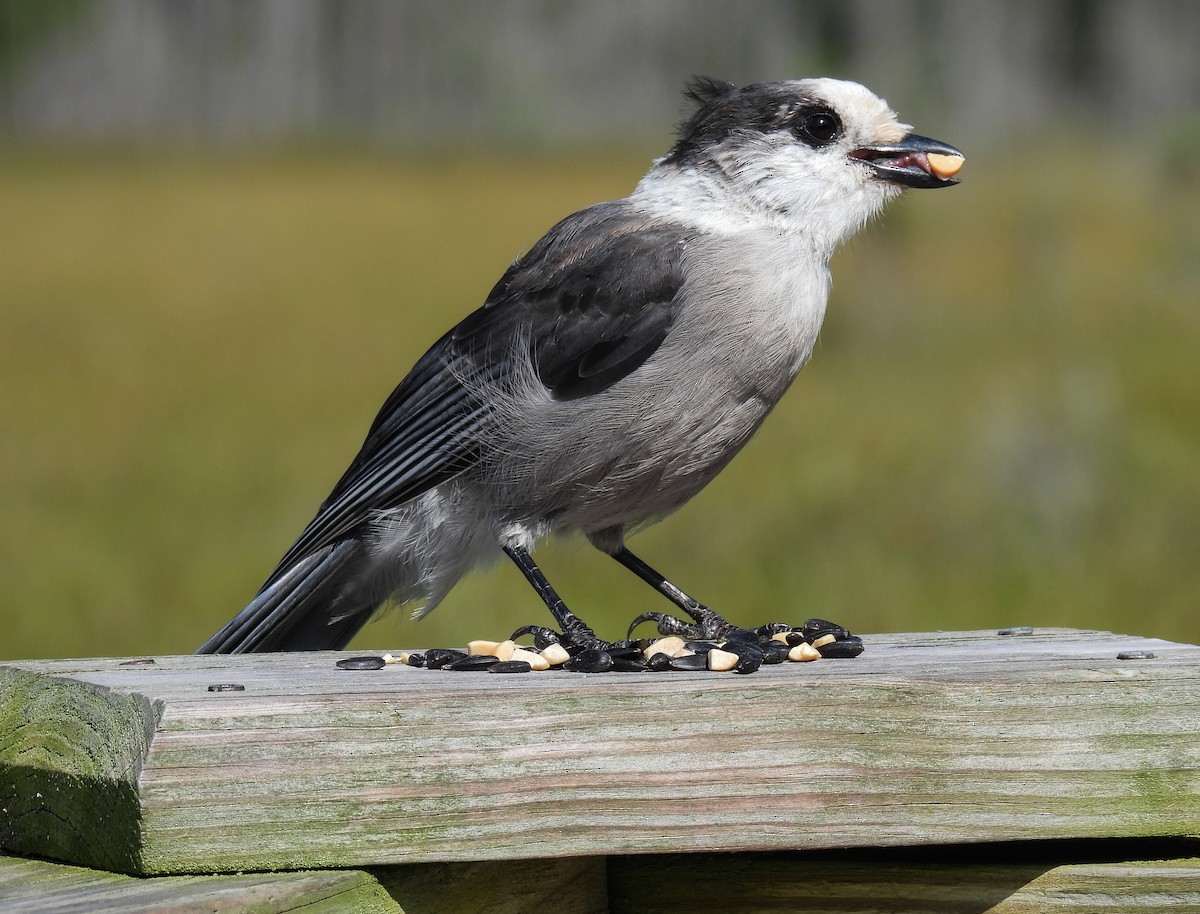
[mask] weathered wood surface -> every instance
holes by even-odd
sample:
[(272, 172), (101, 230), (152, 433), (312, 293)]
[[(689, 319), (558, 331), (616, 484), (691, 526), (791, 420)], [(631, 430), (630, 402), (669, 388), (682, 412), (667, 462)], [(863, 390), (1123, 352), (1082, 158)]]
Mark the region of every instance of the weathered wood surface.
[[(0, 672), (0, 847), (100, 867), (147, 874), (361, 866), (397, 863), (670, 852), (749, 851), (1077, 837), (1200, 835), (1200, 647), (1101, 633), (1046, 630), (1018, 638), (992, 632), (871, 636), (860, 659), (772, 666), (750, 676), (702, 673), (496, 676), (392, 667), (377, 671), (340, 671), (333, 653), (223, 657), (158, 657), (153, 665), (123, 666), (120, 660), (12, 662)], [(1155, 660), (1117, 660), (1121, 651), (1152, 651)], [(209, 692), (209, 684), (244, 684), (245, 691)]]
[(132, 877), (62, 864), (0, 856), (0, 910), (7, 914), (202, 914), (272, 914), (302, 910), (306, 914), (484, 914), (527, 914), (532, 911), (559, 914), (604, 914), (608, 911), (606, 861), (601, 857), (444, 864), (417, 864), (379, 868), (369, 872), (355, 870), (201, 876)]
[[(877, 853), (868, 860), (828, 854), (708, 854), (405, 865), (362, 870), (212, 876), (130, 877), (46, 862), (0, 857), (0, 909), (7, 914), (133, 914), (203, 912), (210, 914), (349, 911), (406, 914), (607, 914), (714, 914), (794, 911), (822, 914), (868, 911), (880, 914), (1149, 914), (1163, 910), (1200, 911), (1200, 859), (1112, 859), (1064, 863), (1061, 855), (1039, 844), (1043, 856), (1006, 862), (945, 861), (947, 848), (930, 848), (919, 856)], [(991, 861), (997, 848), (983, 845), (975, 853), (985, 861)]]
[(938, 863), (939, 849), (930, 849), (927, 859), (918, 861), (811, 859), (798, 855), (728, 855), (650, 856), (612, 860), (608, 871), (611, 914), (729, 914), (777, 914), (784, 911), (801, 911), (805, 914), (847, 914), (852, 911), (882, 914), (1153, 914), (1166, 910), (1200, 912), (1200, 858), (1054, 864), (1048, 861), (1016, 863)]
[(254, 874), (231, 876), (177, 876), (146, 879), (39, 861), (0, 857), (0, 909), (7, 914), (157, 914), (248, 912), (267, 914), (302, 911), (306, 914), (339, 914), (350, 911), (368, 914), (407, 914), (372, 875), (358, 871), (342, 871)]

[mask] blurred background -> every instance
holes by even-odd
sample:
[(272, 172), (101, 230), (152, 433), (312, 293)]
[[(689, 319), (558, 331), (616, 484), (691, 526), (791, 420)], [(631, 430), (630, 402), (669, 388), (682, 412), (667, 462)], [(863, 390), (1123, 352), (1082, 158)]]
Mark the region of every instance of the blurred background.
[[(0, 0), (0, 658), (189, 653), (246, 603), (354, 455), (377, 408), (410, 366), (443, 331), (479, 304), (507, 264), (557, 219), (591, 202), (623, 196), (671, 141), (686, 79), (704, 73), (741, 83), (813, 75), (855, 78), (881, 93), (918, 131), (961, 147), (969, 156), (961, 187), (938, 194), (910, 193), (836, 257), (829, 315), (814, 359), (749, 448), (693, 503), (631, 544), (685, 589), (741, 623), (828, 616), (859, 632), (1069, 625), (1200, 642), (1200, 108), (1200, 5), (1182, 0), (1076, 0), (1064, 3), (912, 0), (696, 0)], [(364, 631), (355, 644), (379, 648), (455, 645), (550, 617), (507, 562), (468, 580), (422, 623), (394, 611)], [(637, 612), (669, 607), (626, 571), (577, 540), (544, 544), (537, 557), (568, 602), (610, 638)]]

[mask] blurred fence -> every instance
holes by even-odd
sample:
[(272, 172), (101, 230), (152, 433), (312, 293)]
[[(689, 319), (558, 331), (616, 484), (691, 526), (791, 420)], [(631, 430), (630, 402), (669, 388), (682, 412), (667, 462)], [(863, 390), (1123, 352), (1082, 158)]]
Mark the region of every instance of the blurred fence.
[(1040, 129), (1049, 123), (1078, 118), (1122, 131), (1195, 110), (1200, 92), (1200, 5), (1186, 0), (1078, 0), (1071, 2), (964, 0), (807, 0), (608, 0), (604, 3), (538, 0), (0, 0), (0, 127), (10, 139), (238, 142), (333, 137), (400, 145), (471, 141), (506, 142), (656, 141), (665, 135), (664, 112), (677, 112), (679, 86), (692, 73), (708, 73), (740, 82), (826, 73), (859, 79), (886, 95), (914, 122), (953, 121), (958, 137), (976, 138)]

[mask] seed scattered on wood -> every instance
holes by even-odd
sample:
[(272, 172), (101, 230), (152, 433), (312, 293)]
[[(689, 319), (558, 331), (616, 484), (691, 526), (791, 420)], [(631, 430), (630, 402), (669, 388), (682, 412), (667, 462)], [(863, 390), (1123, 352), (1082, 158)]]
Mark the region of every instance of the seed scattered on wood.
[(518, 647), (511, 653), (510, 662), (523, 662), (528, 663), (532, 670), (539, 671), (549, 670), (550, 666), (549, 661), (539, 653)]
[(425, 651), (426, 666), (431, 669), (441, 669), (453, 662), (464, 659), (468, 656), (464, 651), (454, 649), (436, 648)]
[(735, 653), (741, 656), (751, 656), (761, 660), (763, 650), (760, 644), (741, 641), (727, 641), (719, 645), (721, 649)]
[[(346, 660), (338, 663), (345, 668), (377, 668), (380, 663), (396, 663), (458, 670), (490, 670), (496, 663), (513, 662), (527, 665), (534, 671), (558, 667), (575, 672), (628, 672), (681, 670), (692, 671), (707, 670), (752, 673), (765, 664), (779, 664), (787, 661), (806, 662), (822, 658), (854, 658), (863, 652), (863, 640), (836, 623), (814, 617), (799, 627), (770, 622), (755, 629), (733, 628), (720, 639), (687, 639), (677, 636), (623, 640), (605, 644), (603, 649), (563, 640), (552, 630), (529, 625), (513, 633), (513, 637), (501, 642), (479, 639), (468, 642), (469, 653), (454, 649), (432, 649), (423, 653), (403, 652), (378, 658), (350, 658), (356, 662), (369, 662), (371, 666), (345, 666)], [(537, 649), (516, 643), (515, 638), (532, 634)], [(1140, 659), (1131, 653), (1121, 655), (1121, 659)]]
[(739, 659), (737, 663), (733, 668), (733, 672), (739, 674), (747, 674), (755, 672), (759, 670), (762, 664), (762, 658), (761, 654), (756, 654), (744, 653), (739, 655)]
[(671, 657), (665, 653), (657, 652), (647, 659), (647, 667), (652, 671), (661, 672), (671, 669)]
[(531, 672), (532, 668), (531, 664), (525, 661), (512, 659), (505, 661), (495, 661), (493, 657), (494, 662), (486, 668), (489, 673), (526, 673)]
[(640, 658), (614, 658), (611, 671), (616, 672), (648, 672), (650, 668), (647, 659)]
[(776, 664), (786, 662), (791, 648), (784, 642), (780, 642), (773, 639), (760, 644), (763, 650), (762, 663), (767, 664)]
[(820, 645), (817, 649), (823, 658), (850, 658), (857, 657), (864, 649), (862, 641), (854, 635), (844, 639), (840, 639)]
[(571, 672), (590, 673), (601, 673), (611, 670), (614, 662), (612, 656), (605, 651), (594, 649), (586, 649), (574, 655), (565, 663), (563, 668)]
[(558, 666), (563, 664), (570, 659), (570, 655), (564, 647), (558, 643), (554, 643), (548, 645), (540, 651), (541, 656), (547, 661), (550, 666)]
[(387, 664), (382, 656), (364, 656), (348, 658), (337, 661), (336, 665), (339, 669), (348, 670), (376, 670), (381, 669)]
[(817, 649), (806, 643), (803, 642), (790, 649), (788, 659), (795, 662), (807, 662), (820, 659), (822, 655)]
[(496, 657), (489, 655), (472, 655), (448, 664), (445, 669), (453, 671), (467, 671), (465, 672), (487, 670), (498, 663), (506, 661), (498, 661)]
[(219, 683), (207, 686), (207, 691), (212, 692), (244, 691), (246, 686), (234, 683)]
[(738, 663), (740, 659), (739, 655), (715, 647), (707, 652), (707, 669), (715, 671), (727, 671), (733, 669)]
[(760, 637), (758, 633), (751, 630), (734, 628), (724, 635), (726, 641), (737, 641), (751, 643), (757, 643)]
[(618, 644), (609, 645), (606, 650), (615, 660), (619, 659), (636, 660), (645, 659), (644, 654), (644, 649), (632, 644)]
[(669, 657), (673, 656), (684, 647), (685, 643), (683, 639), (677, 636), (668, 636), (652, 642), (649, 646), (644, 649), (644, 653), (647, 658), (651, 657), (656, 653), (666, 653)]
[(685, 671), (701, 671), (707, 669), (708, 658), (706, 654), (675, 655), (670, 660), (670, 668), (674, 670)]
[(828, 620), (816, 618), (806, 620), (799, 630), (804, 636), (805, 640), (811, 643), (824, 635), (833, 634), (836, 640), (847, 636), (851, 633), (842, 626)]

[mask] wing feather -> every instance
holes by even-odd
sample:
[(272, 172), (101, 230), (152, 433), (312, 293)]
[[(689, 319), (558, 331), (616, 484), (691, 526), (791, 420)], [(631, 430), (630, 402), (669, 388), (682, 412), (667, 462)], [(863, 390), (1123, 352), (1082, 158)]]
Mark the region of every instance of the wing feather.
[(650, 358), (672, 329), (682, 277), (681, 256), (687, 237), (679, 226), (647, 220), (624, 201), (596, 205), (563, 220), (506, 271), (483, 305), (433, 345), (388, 398), (372, 424), (362, 448), (314, 518), (263, 585), (265, 590), (308, 556), (358, 532), (377, 512), (395, 507), (470, 469), (477, 463), (499, 420), (481, 400), (481, 391), (513, 374), (513, 359), (530, 358), (539, 379), (557, 399), (573, 399), (592, 395), (620, 381)]

